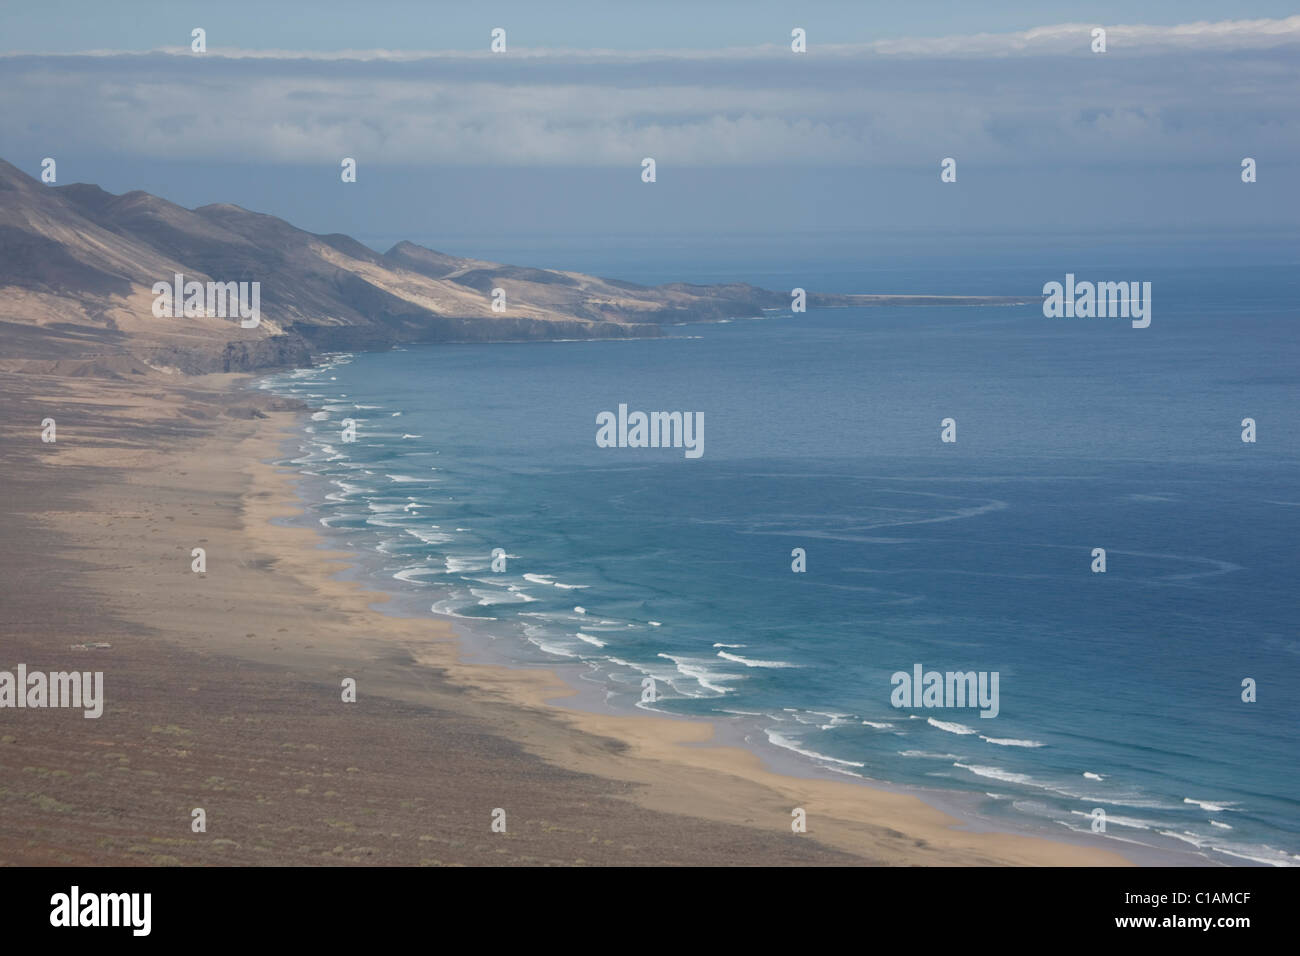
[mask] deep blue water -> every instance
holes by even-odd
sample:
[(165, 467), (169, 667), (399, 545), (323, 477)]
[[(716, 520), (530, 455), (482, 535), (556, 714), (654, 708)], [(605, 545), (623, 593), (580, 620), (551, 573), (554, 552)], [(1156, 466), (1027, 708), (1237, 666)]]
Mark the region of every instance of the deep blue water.
[[(670, 251), (567, 249), (491, 257), (593, 271), (637, 281), (751, 281), (775, 289), (1032, 294), (1070, 270), (1083, 279), (1152, 281), (1154, 308), (1150, 329), (1111, 319), (1047, 320), (1036, 306), (830, 309), (671, 329), (665, 340), (426, 347), (348, 356), (264, 383), (324, 407), (305, 431), (300, 467), (330, 492), (312, 505), (325, 525), (372, 556), (366, 565), (386, 586), (492, 634), (513, 658), (578, 663), (616, 705), (637, 706), (645, 676), (654, 677), (662, 711), (735, 715), (758, 736), (844, 774), (969, 791), (987, 815), (1087, 831), (1094, 807), (1106, 810), (1108, 836), (1196, 847), (1221, 862), (1300, 862), (1300, 621), (1295, 580), (1300, 510), (1300, 247), (1292, 240), (1242, 245), (1189, 236), (1106, 244), (997, 240), (958, 250), (897, 248), (867, 262), (827, 238), (789, 248), (748, 245)], [(597, 448), (595, 415), (625, 402), (632, 410), (703, 412), (704, 456), (688, 460), (681, 449)], [(891, 706), (891, 673), (927, 670), (998, 672), (1000, 714), (985, 720), (973, 709), (899, 709)], [(940, 421), (957, 420), (957, 443), (940, 442)], [(1242, 418), (1257, 420), (1258, 442), (1241, 442)], [(1107, 572), (1091, 572), (1093, 548), (1107, 549)], [(806, 549), (807, 572), (791, 571), (791, 549)], [(340, 440), (343, 418), (359, 423), (356, 442)], [(508, 553), (505, 573), (490, 570), (492, 548)], [(1256, 680), (1258, 701), (1242, 702), (1242, 679)]]

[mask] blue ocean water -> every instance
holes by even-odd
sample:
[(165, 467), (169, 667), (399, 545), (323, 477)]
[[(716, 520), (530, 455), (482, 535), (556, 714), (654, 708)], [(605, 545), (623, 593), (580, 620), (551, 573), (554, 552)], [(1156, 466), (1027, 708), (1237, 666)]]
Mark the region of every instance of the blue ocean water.
[[(381, 585), (492, 636), (511, 658), (574, 664), (617, 705), (734, 719), (757, 738), (840, 774), (967, 792), (980, 815), (1044, 828), (1089, 831), (1094, 808), (1106, 810), (1108, 838), (1186, 847), (1218, 862), (1300, 863), (1300, 622), (1294, 581), (1300, 520), (1300, 243), (1179, 236), (1107, 244), (1028, 238), (971, 243), (969, 252), (917, 240), (857, 257), (841, 237), (740, 242), (713, 256), (689, 244), (658, 252), (614, 246), (492, 253), (492, 258), (591, 271), (634, 281), (750, 281), (767, 287), (852, 292), (1031, 294), (1070, 271), (1082, 279), (1151, 281), (1154, 318), (1146, 330), (1117, 319), (1046, 320), (1037, 306), (848, 308), (672, 328), (661, 340), (436, 346), (348, 355), (262, 383), (323, 408), (306, 427), (297, 463), (319, 494), (310, 505), (324, 527), (367, 555), (365, 568)], [(974, 709), (893, 707), (891, 674), (927, 670), (999, 673), (999, 714), (986, 720)], [(597, 447), (597, 413), (629, 409), (704, 413), (704, 451)], [(940, 442), (943, 418), (956, 419), (957, 443)], [(1241, 442), (1244, 417), (1257, 420), (1258, 442)], [(1107, 550), (1107, 572), (1091, 572), (1093, 548)], [(644, 677), (654, 678), (658, 701), (641, 704)], [(806, 550), (807, 572), (792, 572), (792, 549)], [(1257, 682), (1257, 701), (1242, 701), (1243, 679)], [(356, 441), (341, 440), (343, 419), (357, 422)], [(507, 554), (505, 572), (490, 569), (494, 548)]]

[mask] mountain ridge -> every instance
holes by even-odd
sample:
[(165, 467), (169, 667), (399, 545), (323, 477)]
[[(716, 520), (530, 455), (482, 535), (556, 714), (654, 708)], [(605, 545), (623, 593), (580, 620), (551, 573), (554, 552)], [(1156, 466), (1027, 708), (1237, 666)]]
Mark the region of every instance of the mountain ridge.
[[(189, 209), (139, 189), (116, 195), (92, 184), (46, 185), (0, 159), (0, 356), (7, 360), (96, 362), (110, 375), (140, 365), (191, 374), (248, 371), (309, 364), (317, 352), (385, 348), (406, 344), (659, 336), (664, 324), (742, 317), (789, 307), (790, 295), (739, 283), (707, 286), (679, 283), (649, 286), (574, 272), (509, 265), (447, 254), (403, 239), (381, 254), (343, 233), (313, 234), (279, 218), (224, 202)], [(153, 316), (153, 283), (171, 283), (176, 273), (198, 282), (260, 282), (260, 323), (256, 328), (242, 329), (237, 318)], [(1032, 301), (1024, 298), (850, 296), (808, 295), (809, 306)], [(505, 311), (493, 310), (493, 289), (504, 289)]]

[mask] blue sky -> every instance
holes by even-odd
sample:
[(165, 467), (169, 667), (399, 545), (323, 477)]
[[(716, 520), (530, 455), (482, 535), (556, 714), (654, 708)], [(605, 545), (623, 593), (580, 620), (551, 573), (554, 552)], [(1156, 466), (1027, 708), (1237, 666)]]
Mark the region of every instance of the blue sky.
[[(1249, 230), (1294, 228), (1300, 198), (1300, 1), (1101, 3), (435, 3), (55, 3), (6, 8), (0, 55), (0, 157), (37, 174), (43, 157), (57, 158), (60, 182), (93, 181), (114, 192), (142, 188), (189, 206), (224, 200), (277, 215), (317, 232), (345, 232), (378, 244), (403, 235), (436, 244), (439, 236), (767, 233), (852, 230), (954, 233), (988, 231)], [(808, 29), (809, 52), (792, 54), (788, 32), (795, 25)], [(358, 161), (357, 183), (341, 184), (338, 165), (345, 155)], [(487, 51), (492, 26), (508, 30), (508, 53)], [(940, 160), (957, 159), (958, 182), (939, 183)], [(1094, 24), (1109, 31), (1105, 55), (1089, 49)], [(650, 155), (658, 163), (658, 182), (641, 182), (641, 160)], [(207, 30), (208, 52), (188, 50), (193, 26)], [(1258, 161), (1258, 183), (1240, 181), (1242, 157)]]
[(43, 0), (39, 3), (5, 4), (0, 51), (71, 52), (94, 49), (147, 50), (176, 44), (195, 26), (205, 27), (213, 45), (229, 44), (251, 49), (317, 50), (366, 49), (472, 50), (484, 47), (491, 27), (502, 26), (520, 47), (635, 50), (757, 45), (787, 37), (790, 25), (805, 26), (814, 42), (863, 43), (883, 38), (1012, 32), (1052, 23), (1141, 23), (1169, 25), (1204, 20), (1283, 18), (1300, 12), (1295, 0), (1144, 0), (977, 2), (973, 0), (912, 0), (903, 3), (860, 0), (777, 2), (770, 0), (656, 0), (647, 3), (622, 0), (535, 0), (519, 2), (313, 0), (309, 2), (154, 0)]

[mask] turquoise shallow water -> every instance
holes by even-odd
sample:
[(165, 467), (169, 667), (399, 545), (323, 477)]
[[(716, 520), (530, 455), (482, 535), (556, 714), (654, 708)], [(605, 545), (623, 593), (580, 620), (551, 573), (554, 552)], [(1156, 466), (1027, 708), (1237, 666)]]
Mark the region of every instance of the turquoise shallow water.
[[(982, 815), (1086, 832), (1097, 807), (1106, 810), (1108, 837), (1192, 848), (1219, 862), (1300, 863), (1299, 637), (1294, 582), (1300, 513), (1300, 389), (1295, 268), (1228, 250), (1190, 262), (1132, 249), (1117, 261), (1059, 262), (1030, 245), (994, 258), (1007, 264), (992, 278), (966, 262), (964, 290), (937, 264), (904, 276), (890, 291), (1034, 292), (1065, 273), (1153, 281), (1154, 319), (1144, 331), (1117, 320), (1047, 320), (1036, 307), (941, 307), (819, 311), (672, 329), (665, 340), (428, 347), (346, 356), (262, 383), (322, 408), (305, 428), (298, 464), (318, 491), (311, 508), (321, 524), (367, 554), (366, 573), (423, 607), (492, 634), (507, 657), (575, 664), (615, 705), (737, 717), (762, 739), (833, 772), (968, 792)], [(597, 447), (596, 416), (623, 403), (632, 409), (704, 413), (704, 451)], [(998, 716), (983, 719), (975, 708), (894, 708), (891, 674), (924, 670), (998, 672)], [(810, 255), (806, 287), (864, 292), (879, 279)], [(639, 264), (595, 261), (586, 268), (634, 280), (668, 279), (675, 263)], [(786, 287), (758, 257), (751, 273), (724, 263), (706, 277)], [(940, 420), (957, 420), (957, 443), (940, 442)], [(1258, 421), (1258, 443), (1239, 440), (1245, 416)], [(1090, 572), (1095, 547), (1107, 549), (1107, 573)], [(1258, 701), (1241, 701), (1242, 679), (1258, 682)], [(807, 572), (791, 571), (793, 548), (807, 552)], [(357, 441), (341, 440), (343, 419), (357, 422)], [(658, 700), (641, 703), (645, 678), (653, 678)], [(493, 548), (505, 551), (506, 571), (491, 570)]]

